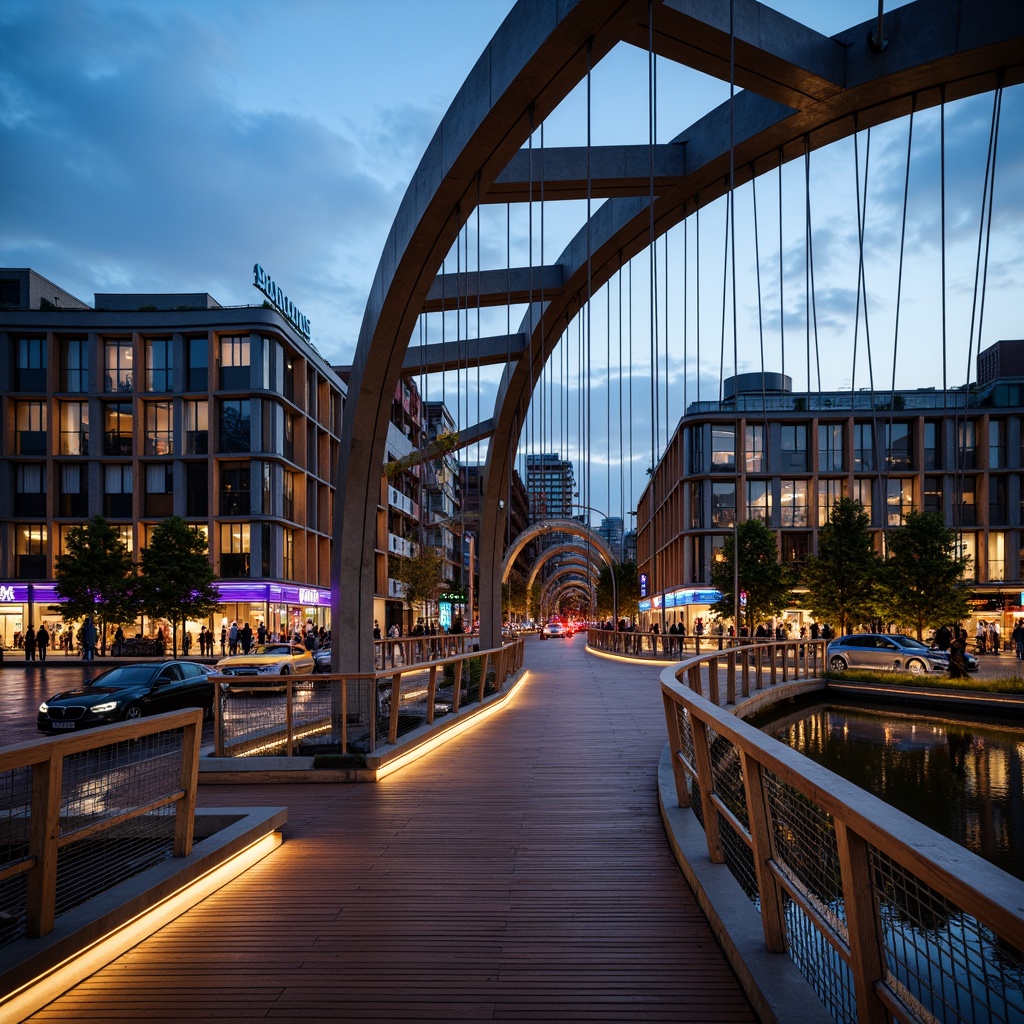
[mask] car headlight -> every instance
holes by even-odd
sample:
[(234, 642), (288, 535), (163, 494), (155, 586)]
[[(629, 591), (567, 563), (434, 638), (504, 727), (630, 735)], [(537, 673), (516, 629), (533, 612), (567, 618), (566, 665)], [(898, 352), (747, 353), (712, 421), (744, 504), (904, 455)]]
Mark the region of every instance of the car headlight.
[(46, 714), (48, 711), (48, 703), (44, 701), (44, 702), (40, 704), (39, 709), (38, 708), (40, 714)]
[(276, 665), (264, 665), (262, 666), (258, 666), (256, 670), (258, 674), (280, 674), (280, 666)]
[(91, 713), (100, 714), (112, 711), (118, 707), (118, 701), (115, 700), (96, 705), (95, 705), (90, 709)]

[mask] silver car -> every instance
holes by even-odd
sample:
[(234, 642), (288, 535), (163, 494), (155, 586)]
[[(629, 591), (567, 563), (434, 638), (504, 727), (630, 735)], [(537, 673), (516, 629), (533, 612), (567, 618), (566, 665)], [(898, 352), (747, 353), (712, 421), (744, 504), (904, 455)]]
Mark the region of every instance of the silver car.
[[(863, 669), (883, 671), (901, 671), (917, 674), (928, 672), (949, 672), (949, 653), (930, 647), (905, 634), (888, 634), (866, 633), (843, 636), (830, 642), (827, 649), (827, 665), (832, 672), (840, 672), (849, 669)], [(971, 655), (965, 653), (965, 663), (970, 672), (978, 669), (978, 660)]]

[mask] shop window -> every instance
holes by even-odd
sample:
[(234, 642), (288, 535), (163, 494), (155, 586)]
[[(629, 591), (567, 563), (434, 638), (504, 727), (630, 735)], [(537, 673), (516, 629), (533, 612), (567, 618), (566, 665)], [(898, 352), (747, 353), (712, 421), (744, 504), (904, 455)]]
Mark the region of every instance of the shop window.
[(60, 455), (89, 455), (89, 402), (62, 402), (59, 409), (60, 421)]
[(145, 402), (146, 423), (145, 444), (145, 455), (170, 455), (174, 453), (173, 436), (173, 403), (169, 401)]
[(220, 389), (225, 390), (250, 390), (250, 340), (248, 336), (225, 336), (220, 339)]
[(173, 392), (173, 346), (171, 338), (164, 339), (149, 339), (146, 343), (146, 391), (161, 393)]
[(104, 465), (104, 514), (109, 517), (116, 518), (131, 518), (133, 513), (132, 506), (133, 487), (132, 482), (132, 466), (126, 464)]
[(18, 463), (15, 468), (14, 514), (18, 516), (35, 517), (46, 517), (46, 467), (44, 463)]
[(251, 435), (250, 402), (247, 398), (236, 400), (222, 400), (220, 404), (219, 445), (220, 452), (228, 453), (251, 452)]
[(87, 393), (89, 389), (89, 344), (87, 339), (79, 338), (65, 340), (62, 345), (62, 355), (61, 382), (62, 390), (74, 393)]
[(15, 530), (15, 548), (16, 578), (23, 580), (39, 580), (47, 578), (48, 531), (46, 525), (16, 525)]
[(781, 480), (780, 498), (781, 527), (805, 527), (809, 525), (808, 504), (808, 480)]
[(825, 473), (836, 473), (844, 471), (843, 450), (843, 425), (838, 424), (820, 424), (818, 428), (818, 471)]
[(15, 404), (16, 453), (23, 455), (45, 455), (47, 451), (47, 405), (45, 401), (23, 401)]
[(104, 390), (109, 393), (126, 393), (133, 391), (133, 349), (131, 340), (116, 340), (104, 342)]
[(107, 403), (104, 408), (104, 437), (103, 454), (110, 456), (131, 456), (133, 452), (133, 409), (131, 403)]
[(83, 519), (88, 518), (88, 467), (80, 463), (59, 464), (59, 489), (57, 514), (63, 517), (79, 517)]
[(221, 525), (220, 576), (224, 578), (241, 578), (250, 576), (250, 527), (248, 523), (227, 523)]
[(17, 342), (17, 354), (15, 388), (20, 391), (43, 392), (47, 390), (46, 376), (47, 360), (46, 342), (44, 338), (20, 338)]

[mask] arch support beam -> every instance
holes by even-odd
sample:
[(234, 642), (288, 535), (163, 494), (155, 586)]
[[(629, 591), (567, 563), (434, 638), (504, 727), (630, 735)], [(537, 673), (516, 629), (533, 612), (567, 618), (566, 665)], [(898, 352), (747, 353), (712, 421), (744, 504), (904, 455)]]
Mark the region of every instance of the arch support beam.
[(423, 306), (423, 312), (437, 312), (503, 305), (520, 305), (542, 297), (561, 294), (564, 282), (563, 267), (552, 265), (494, 270), (486, 270), (438, 275), (434, 280)]

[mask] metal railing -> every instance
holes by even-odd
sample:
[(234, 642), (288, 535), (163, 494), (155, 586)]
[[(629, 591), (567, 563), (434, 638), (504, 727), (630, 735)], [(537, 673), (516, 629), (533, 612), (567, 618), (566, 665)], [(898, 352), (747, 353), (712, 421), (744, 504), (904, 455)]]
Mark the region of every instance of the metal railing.
[(188, 856), (192, 849), (202, 718), (200, 709), (157, 715), (137, 722), (101, 727), (61, 738), (36, 740), (0, 749), (0, 946), (23, 937), (42, 937), (53, 930), (56, 918), (167, 858)]
[[(383, 743), (393, 745), (410, 732), (434, 725), (439, 718), (456, 715), (471, 705), (483, 703), (489, 695), (501, 692), (523, 665), (523, 641), (516, 640), (494, 649), (479, 651), (463, 649), (451, 656), (422, 661), (410, 661), (369, 673), (324, 674), (305, 676), (214, 677), (219, 688), (214, 733), (214, 753), (216, 757), (290, 756), (331, 746), (331, 752), (372, 754)], [(434, 637), (380, 642), (395, 644), (394, 657), (401, 659), (398, 647), (433, 641), (464, 639)]]
[(1024, 1015), (1024, 899), (1019, 881), (720, 708), (714, 687), (709, 701), (700, 692), (702, 665), (715, 677), (712, 654), (661, 672), (661, 681), (678, 805), (691, 808), (704, 829), (710, 861), (727, 864), (760, 913), (767, 950), (789, 954), (837, 1022), (1021, 1021)]

